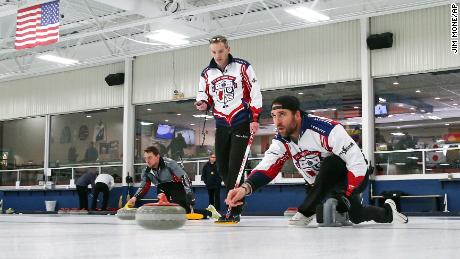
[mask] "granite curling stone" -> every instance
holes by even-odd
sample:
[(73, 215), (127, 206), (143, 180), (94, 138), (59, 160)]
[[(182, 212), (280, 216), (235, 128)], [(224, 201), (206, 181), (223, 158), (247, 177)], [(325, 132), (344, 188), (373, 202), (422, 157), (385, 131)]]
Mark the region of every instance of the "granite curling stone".
[(158, 203), (152, 203), (146, 204), (139, 208), (137, 210), (135, 217), (137, 224), (147, 229), (165, 230), (170, 229), (174, 229), (182, 227), (185, 223), (186, 219), (186, 210), (177, 204), (169, 203), (165, 195), (161, 193), (158, 195), (159, 201)]
[(135, 220), (135, 216), (137, 211), (137, 208), (130, 208), (125, 206), (125, 207), (122, 208), (118, 210), (117, 211), (116, 215), (118, 219), (123, 220)]

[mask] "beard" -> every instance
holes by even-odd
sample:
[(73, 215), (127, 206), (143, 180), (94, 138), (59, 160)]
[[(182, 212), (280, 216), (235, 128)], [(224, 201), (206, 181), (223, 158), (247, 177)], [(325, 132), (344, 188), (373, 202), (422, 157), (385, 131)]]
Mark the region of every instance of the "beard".
[(285, 127), (283, 127), (281, 131), (278, 128), (278, 133), (284, 138), (286, 138), (292, 135), (295, 131), (295, 125), (289, 125)]

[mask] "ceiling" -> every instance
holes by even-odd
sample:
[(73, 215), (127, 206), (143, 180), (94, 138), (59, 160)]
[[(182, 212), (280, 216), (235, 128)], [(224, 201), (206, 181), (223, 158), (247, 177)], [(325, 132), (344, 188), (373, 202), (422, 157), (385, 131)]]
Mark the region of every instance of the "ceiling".
[[(448, 4), (452, 1), (430, 0), (271, 0), (133, 0), (61, 0), (60, 5), (61, 20), (60, 41), (54, 44), (18, 51), (14, 49), (14, 41), (16, 17), (19, 2), (32, 4), (38, 1), (0, 0), (0, 82), (83, 67), (116, 62), (127, 57), (205, 44), (210, 37), (217, 34), (227, 35), (229, 39), (235, 39), (324, 24), (324, 22), (310, 23), (290, 15), (284, 11), (287, 7), (304, 5), (329, 16), (332, 22), (336, 22)], [(189, 44), (174, 47), (150, 40), (144, 35), (159, 29), (165, 29), (181, 33), (189, 36)], [(53, 53), (60, 56), (80, 60), (76, 65), (62, 65), (41, 60), (36, 58), (39, 53)]]

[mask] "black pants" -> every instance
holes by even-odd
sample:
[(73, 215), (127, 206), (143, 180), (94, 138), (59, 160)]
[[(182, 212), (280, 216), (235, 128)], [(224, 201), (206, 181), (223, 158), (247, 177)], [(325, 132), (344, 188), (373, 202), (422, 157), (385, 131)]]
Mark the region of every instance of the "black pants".
[(107, 208), (109, 197), (109, 189), (106, 183), (99, 182), (95, 184), (95, 188), (94, 195), (92, 202), (92, 209), (95, 210), (97, 206), (97, 199), (100, 193), (102, 192), (103, 194), (103, 203), (101, 209), (102, 210), (107, 210)]
[(187, 213), (191, 212), (190, 206), (187, 205), (186, 199), (186, 195), (184, 187), (182, 183), (172, 182), (168, 182), (166, 183), (162, 183), (158, 184), (157, 191), (158, 195), (160, 193), (164, 193), (166, 196), (169, 202), (178, 204), (185, 209)]
[[(217, 161), (217, 166), (224, 182), (225, 186), (228, 191), (234, 188), (236, 183), (237, 178), (241, 164), (248, 142), (250, 135), (249, 122), (245, 122), (233, 127), (217, 127), (215, 138), (215, 150)], [(243, 205), (232, 208), (232, 213), (240, 214), (242, 210)]]
[(78, 194), (79, 200), (79, 208), (82, 209), (88, 209), (88, 187), (86, 186), (81, 186), (77, 185), (76, 188)]
[(208, 189), (209, 204), (213, 205), (217, 210), (220, 210), (220, 188), (214, 188), (212, 189)]
[[(347, 186), (347, 169), (344, 161), (337, 156), (333, 155), (326, 158), (322, 161), (320, 171), (315, 180), (315, 181), (303, 203), (299, 206), (298, 211), (307, 217), (315, 214), (317, 205), (324, 201), (327, 198), (334, 197), (339, 200), (339, 205), (337, 209), (340, 213), (340, 197), (345, 194)], [(351, 205), (349, 212), (350, 220), (356, 224), (366, 221), (374, 220), (375, 222), (384, 223), (393, 222), (391, 207), (387, 206), (383, 208), (372, 206), (362, 205), (360, 194), (363, 191), (367, 184), (369, 175), (367, 173), (366, 176), (362, 183), (356, 188), (350, 196), (349, 199)]]

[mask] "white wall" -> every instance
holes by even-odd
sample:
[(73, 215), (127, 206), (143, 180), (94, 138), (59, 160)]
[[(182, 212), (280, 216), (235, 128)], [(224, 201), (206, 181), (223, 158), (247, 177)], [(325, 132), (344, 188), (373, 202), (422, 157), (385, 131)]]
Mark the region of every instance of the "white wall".
[(394, 43), (392, 48), (376, 50), (371, 50), (372, 64), (372, 76), (380, 76), (415, 73), (433, 70), (444, 70), (450, 68), (460, 67), (460, 55), (454, 55), (450, 49), (450, 6), (443, 6), (433, 8), (425, 9), (375, 17), (371, 18), (371, 33), (374, 34), (386, 32), (392, 32), (394, 35)]
[[(230, 41), (231, 52), (234, 56), (245, 59), (253, 65), (262, 89), (270, 89), (327, 82), (341, 81), (358, 79), (360, 75), (359, 42), (359, 22), (351, 21), (285, 32), (283, 32), (237, 40)], [(207, 45), (174, 51), (154, 54), (138, 57), (134, 63), (134, 85), (133, 100), (134, 104), (171, 100), (174, 89), (184, 92), (186, 98), (195, 97), (197, 92), (200, 73), (208, 65), (211, 58)]]
[(107, 65), (82, 69), (26, 79), (0, 83), (0, 120), (31, 116), (87, 110), (112, 107), (122, 106), (123, 102), (122, 96), (123, 92), (123, 87), (119, 86), (108, 86), (104, 79), (108, 74), (121, 72), (125, 71), (123, 63)]

